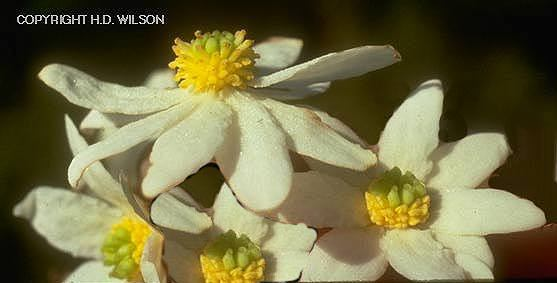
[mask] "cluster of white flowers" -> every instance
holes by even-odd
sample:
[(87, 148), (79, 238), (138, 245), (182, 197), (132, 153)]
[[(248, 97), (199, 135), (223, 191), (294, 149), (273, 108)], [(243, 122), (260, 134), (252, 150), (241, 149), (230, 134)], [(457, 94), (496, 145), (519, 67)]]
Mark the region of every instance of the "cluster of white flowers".
[[(391, 116), (376, 146), (371, 147), (347, 126), (324, 112), (278, 101), (300, 99), (324, 92), (333, 80), (357, 76), (398, 62), (401, 56), (390, 46), (364, 46), (329, 54), (289, 68), (299, 58), (302, 40), (277, 37), (256, 45), (245, 37), (245, 30), (234, 33), (216, 31), (211, 33), (196, 32), (191, 43), (176, 39), (173, 49), (176, 55), (168, 70), (154, 72), (141, 87), (128, 87), (101, 81), (71, 67), (59, 64), (47, 65), (38, 77), (72, 103), (91, 110), (77, 129), (69, 116), (65, 120), (67, 137), (74, 156), (68, 170), (68, 179), (73, 190), (41, 186), (34, 189), (14, 209), (14, 215), (28, 219), (36, 230), (55, 247), (77, 257), (89, 258), (67, 278), (65, 282), (176, 282), (239, 283), (299, 281), (372, 281), (380, 278), (390, 264), (398, 273), (412, 280), (453, 279), (492, 279), (493, 257), (484, 235), (533, 229), (545, 224), (545, 214), (531, 202), (500, 190), (480, 187), (511, 153), (504, 135), (497, 133), (477, 133), (451, 143), (440, 143), (438, 136), (443, 97), (441, 81), (433, 80), (421, 84)], [(211, 208), (201, 206), (178, 185), (205, 165), (214, 161), (226, 179)], [(89, 145), (82, 134), (96, 143)]]

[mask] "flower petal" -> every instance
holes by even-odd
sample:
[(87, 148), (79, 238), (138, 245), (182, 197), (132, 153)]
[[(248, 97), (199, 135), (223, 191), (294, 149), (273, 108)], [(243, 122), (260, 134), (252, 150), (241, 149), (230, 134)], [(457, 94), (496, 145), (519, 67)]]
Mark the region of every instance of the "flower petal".
[(345, 124), (340, 120), (330, 115), (326, 112), (315, 108), (308, 108), (312, 111), (319, 117), (321, 121), (330, 127), (346, 139), (352, 142), (360, 145), (365, 148), (369, 147), (369, 144), (360, 137), (359, 137), (355, 131), (351, 129), (348, 125)]
[(269, 231), (264, 241), (261, 245), (261, 249), (266, 262), (265, 275), (265, 281), (278, 282), (292, 281), (299, 277), (308, 257), (309, 252), (312, 248), (316, 239), (317, 235), (315, 231), (302, 224), (295, 225), (287, 224), (266, 220), (269, 224)]
[(501, 166), (511, 152), (504, 135), (496, 133), (482, 133), (470, 135), (456, 142), (444, 144), (438, 147), (432, 154), (431, 158), (435, 164), (434, 170), (430, 174), (431, 178), (427, 182), (428, 187), (435, 188), (447, 192), (464, 188), (475, 188), (478, 186), (492, 174), (494, 170)]
[(397, 165), (403, 172), (408, 171), (412, 172), (418, 179), (423, 179), (431, 171), (432, 163), (428, 158), (432, 151), (437, 147), (438, 143), (439, 120), (442, 112), (443, 100), (442, 86), (440, 81), (436, 80), (431, 80), (420, 85), (402, 104), (394, 113), (387, 123), (378, 143), (379, 148), (378, 159), (389, 169)]
[(237, 121), (233, 122), (228, 136), (215, 156), (216, 161), (221, 171), (240, 201), (251, 209), (261, 211), (273, 209), (282, 203), (288, 195), (291, 184), (293, 171), (284, 133), (274, 122), (273, 118), (263, 106), (247, 94), (235, 93), (227, 97), (227, 101), (236, 112)]
[(164, 241), (163, 235), (154, 230), (153, 230), (149, 237), (147, 238), (141, 258), (140, 263), (140, 268), (141, 272), (144, 282), (163, 283), (167, 283), (167, 273), (163, 265), (162, 260), (162, 256)]
[(255, 87), (267, 87), (273, 85), (277, 87), (300, 85), (308, 85), (313, 83), (330, 81), (358, 76), (393, 64), (400, 60), (400, 56), (392, 46), (387, 45), (383, 46), (363, 46), (325, 55), (304, 63), (264, 76), (255, 79), (251, 85)]
[(109, 113), (133, 114), (143, 114), (150, 113), (166, 109), (181, 102), (188, 92), (182, 89), (164, 90), (140, 86), (136, 87), (126, 87), (115, 84), (100, 81), (72, 67), (60, 64), (51, 64), (44, 67), (39, 74), (39, 78), (49, 86), (59, 92), (72, 103), (77, 105), (83, 107)]
[(375, 164), (376, 158), (373, 152), (349, 141), (321, 121), (319, 117), (310, 110), (289, 105), (269, 99), (265, 99), (261, 101), (276, 119), (282, 128), (288, 135), (287, 142), (291, 150), (336, 166), (362, 171)]
[[(83, 175), (84, 182), (89, 186), (86, 188), (96, 196), (111, 203), (116, 206), (128, 211), (133, 211), (129, 204), (121, 186), (109, 173), (100, 162), (94, 162)], [(80, 135), (72, 120), (66, 114), (65, 119), (66, 132), (70, 147), (74, 155), (76, 155), (81, 151), (88, 147), (88, 145), (84, 138)]]
[(75, 156), (70, 165), (68, 171), (68, 182), (75, 188), (84, 170), (94, 162), (113, 155), (123, 152), (144, 141), (158, 137), (163, 131), (179, 122), (195, 105), (195, 103), (182, 103), (167, 110), (149, 116), (145, 118), (127, 125), (121, 128), (105, 139), (97, 143), (90, 146)]
[(376, 228), (362, 228), (360, 229), (334, 229), (320, 237), (310, 254), (308, 261), (302, 273), (301, 282), (322, 281), (373, 281), (379, 279), (384, 273), (388, 267), (388, 263), (383, 252), (379, 247), (378, 238), (380, 234), (380, 230)]
[(493, 255), (487, 241), (484, 237), (478, 236), (468, 236), (454, 235), (443, 233), (434, 233), (435, 239), (441, 243), (446, 247), (452, 249), (455, 253), (460, 254), (465, 254), (476, 257), (481, 260), (489, 267), (494, 267), (494, 260)]
[(143, 85), (147, 87), (159, 89), (165, 89), (176, 88), (178, 87), (175, 80), (173, 79), (175, 72), (168, 68), (160, 68), (162, 69), (157, 69), (150, 73), (144, 81)]
[(467, 278), (464, 270), (455, 262), (453, 253), (448, 249), (443, 248), (443, 246), (432, 237), (431, 231), (425, 230), (426, 231), (410, 229), (401, 230), (395, 229), (387, 231), (381, 242), (382, 249), (384, 250), (391, 265), (396, 271), (411, 280), (461, 280)]
[(474, 280), (493, 280), (494, 278), (493, 274), (489, 266), (487, 266), (484, 262), (473, 256), (466, 254), (455, 254), (455, 262), (464, 269), (468, 277)]
[(298, 58), (304, 42), (301, 39), (284, 37), (272, 37), (254, 46), (254, 51), (261, 56), (257, 59), (255, 65), (258, 70), (258, 75), (268, 74), (269, 73), (292, 65)]
[(528, 230), (542, 226), (545, 222), (545, 217), (543, 211), (534, 205), (531, 201), (520, 198), (510, 193), (504, 191), (492, 189), (479, 189), (475, 190), (465, 190), (442, 194), (439, 203), (440, 206), (436, 216), (432, 217), (432, 222), (430, 228), (436, 231), (453, 234), (468, 235), (484, 235), (496, 233), (507, 233)]
[(47, 239), (51, 245), (76, 257), (101, 258), (101, 248), (104, 238), (113, 224), (117, 222), (121, 216), (121, 212), (102, 201), (82, 194), (78, 194), (67, 190), (43, 186), (34, 189), (19, 203), (13, 209), (13, 215), (29, 220), (36, 231)]
[[(169, 192), (159, 195), (151, 205), (151, 218), (153, 222), (159, 226), (194, 234), (199, 234), (212, 226), (212, 222), (210, 217), (206, 213), (198, 211), (197, 209), (186, 204)], [(176, 188), (177, 190), (181, 190), (180, 188)]]
[(168, 267), (169, 276), (178, 283), (195, 283), (204, 282), (204, 280), (199, 260), (200, 251), (191, 250), (184, 247), (175, 241), (166, 239), (165, 242), (165, 246), (164, 261), (167, 263)]
[(307, 85), (297, 85), (277, 87), (253, 88), (248, 91), (255, 95), (268, 97), (279, 100), (294, 100), (308, 98), (324, 92), (330, 87), (331, 82), (320, 82)]
[(149, 158), (150, 164), (141, 185), (143, 194), (149, 198), (153, 198), (157, 195), (179, 184), (187, 177), (195, 173), (203, 166), (212, 160), (217, 150), (223, 142), (231, 121), (232, 112), (226, 104), (218, 101), (209, 101), (198, 106), (196, 110), (182, 121), (172, 128), (163, 133), (155, 142)]
[(356, 187), (349, 186), (340, 179), (328, 176), (315, 171), (310, 171), (294, 174), (293, 183), (291, 192), (286, 200), (276, 211), (276, 215), (280, 221), (291, 223), (304, 223), (310, 226), (318, 228), (335, 227), (364, 227), (370, 224), (364, 200), (364, 195), (363, 191)]
[(91, 260), (83, 263), (76, 268), (63, 282), (66, 283), (94, 283), (103, 282), (110, 283), (125, 283), (126, 281), (112, 277), (110, 274), (113, 267), (111, 266), (105, 266), (102, 261), (95, 260)]

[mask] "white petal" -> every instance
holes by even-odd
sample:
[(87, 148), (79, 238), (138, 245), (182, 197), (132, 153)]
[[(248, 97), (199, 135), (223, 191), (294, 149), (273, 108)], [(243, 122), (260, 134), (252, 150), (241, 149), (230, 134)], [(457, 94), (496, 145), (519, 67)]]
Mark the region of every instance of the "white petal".
[(107, 138), (97, 143), (92, 145), (75, 156), (70, 165), (68, 171), (68, 180), (72, 187), (76, 186), (83, 172), (88, 166), (94, 162), (113, 155), (123, 152), (144, 141), (158, 137), (163, 131), (179, 122), (186, 113), (196, 104), (192, 103), (182, 103), (165, 111), (163, 111), (149, 116), (141, 120), (129, 124), (121, 128)]
[(321, 281), (373, 281), (379, 279), (384, 273), (388, 267), (388, 263), (383, 252), (379, 247), (378, 237), (380, 236), (380, 230), (376, 228), (365, 228), (361, 229), (334, 229), (320, 237), (310, 254), (308, 262), (303, 271), (301, 279), (302, 282)]
[(244, 234), (250, 238), (254, 243), (259, 244), (269, 230), (269, 226), (264, 217), (258, 215), (252, 212), (247, 210), (240, 205), (234, 196), (230, 188), (225, 184), (223, 184), (215, 200), (213, 207), (214, 212), (213, 217), (213, 222), (216, 228), (222, 232), (227, 232), (228, 230), (232, 230), (239, 234)]
[(249, 92), (259, 96), (264, 96), (275, 99), (280, 100), (294, 100), (308, 98), (324, 92), (330, 87), (331, 82), (320, 82), (307, 85), (286, 85), (278, 87), (270, 86), (272, 87), (258, 88), (253, 88), (249, 90)]
[(155, 142), (149, 159), (150, 165), (142, 182), (142, 191), (145, 196), (151, 198), (179, 184), (189, 176), (195, 173), (203, 166), (212, 160), (216, 151), (224, 140), (231, 122), (232, 112), (228, 106), (221, 102), (212, 100), (201, 104), (189, 116), (172, 128), (163, 133)]
[(72, 67), (59, 64), (51, 64), (44, 67), (39, 74), (39, 78), (44, 81), (47, 85), (59, 92), (72, 103), (77, 105), (83, 107), (109, 113), (136, 114), (143, 114), (150, 113), (166, 109), (181, 102), (188, 92), (183, 89), (164, 90), (139, 86), (140, 87), (126, 87), (119, 85), (100, 81)]
[[(121, 186), (109, 173), (100, 162), (94, 162), (83, 175), (83, 180), (88, 186), (88, 191), (90, 191), (96, 196), (107, 201), (124, 210), (132, 211), (132, 210), (128, 203)], [(66, 132), (70, 147), (74, 155), (85, 149), (88, 145), (84, 138), (79, 133), (72, 120), (66, 115), (65, 120)]]
[(258, 70), (258, 75), (266, 74), (273, 71), (287, 67), (293, 64), (298, 58), (304, 42), (301, 39), (284, 37), (272, 37), (254, 46), (254, 51), (261, 56), (257, 59), (255, 65)]
[(273, 209), (282, 203), (287, 196), (290, 189), (293, 170), (286, 142), (286, 138), (281, 128), (275, 124), (273, 118), (262, 105), (253, 98), (246, 94), (235, 93), (229, 96), (227, 101), (236, 112), (236, 120), (231, 126), (228, 136), (215, 157), (221, 171), (240, 201), (251, 209), (261, 211)]
[(147, 238), (141, 258), (140, 263), (140, 268), (141, 272), (144, 282), (155, 283), (167, 283), (167, 274), (162, 262), (162, 256), (164, 241), (164, 239), (162, 235), (156, 231), (152, 231), (151, 235)]
[(442, 86), (440, 81), (436, 80), (432, 80), (421, 84), (402, 104), (395, 112), (389, 120), (381, 136), (378, 144), (379, 148), (378, 159), (389, 169), (397, 165), (403, 172), (410, 171), (419, 179), (423, 179), (430, 171), (432, 167), (432, 162), (427, 159), (432, 151), (437, 147), (438, 143), (439, 120), (442, 113), (443, 99)]
[(101, 282), (112, 283), (123, 283), (127, 281), (112, 277), (109, 275), (113, 267), (111, 266), (105, 266), (102, 261), (91, 260), (81, 264), (64, 280), (64, 283), (97, 283)]
[(431, 158), (435, 164), (435, 168), (430, 175), (431, 177), (427, 183), (428, 187), (439, 189), (445, 192), (466, 188), (475, 188), (490, 176), (494, 170), (501, 166), (511, 152), (504, 135), (496, 133), (483, 133), (468, 136), (456, 142), (444, 144), (436, 149), (432, 154)]
[(173, 79), (175, 72), (168, 68), (164, 68), (155, 70), (148, 75), (143, 84), (143, 85), (147, 87), (161, 89), (174, 88), (178, 87), (174, 79)]
[(121, 216), (120, 211), (97, 199), (85, 195), (72, 192), (68, 190), (48, 187), (39, 187), (34, 189), (19, 203), (13, 209), (13, 215), (29, 220), (36, 231), (47, 239), (51, 245), (76, 257), (100, 258), (103, 240), (113, 224), (117, 222)]
[(276, 211), (279, 220), (289, 223), (304, 223), (310, 226), (318, 228), (333, 227), (363, 227), (370, 224), (365, 204), (363, 191), (356, 187), (349, 186), (340, 179), (328, 176), (315, 171), (309, 171), (294, 174), (292, 190), (287, 199)]
[(423, 231), (419, 230), (409, 229), (401, 230), (396, 229), (387, 231), (381, 242), (381, 245), (386, 254), (391, 266), (399, 273), (411, 280), (461, 280), (467, 278), (464, 270), (455, 262), (453, 253), (448, 249), (443, 248), (443, 246), (432, 237), (431, 232), (427, 230)]
[(177, 242), (167, 239), (165, 242), (165, 251), (163, 259), (167, 263), (168, 267), (169, 277), (176, 281), (178, 283), (199, 283), (204, 282), (204, 280), (199, 260), (200, 251), (191, 250), (184, 247)]
[(189, 233), (199, 234), (212, 226), (211, 218), (205, 213), (199, 211), (195, 208), (188, 205), (182, 202), (172, 194), (169, 192), (159, 195), (151, 205), (151, 218), (154, 223), (160, 226)]
[(312, 248), (316, 239), (317, 235), (315, 231), (302, 224), (295, 225), (285, 224), (267, 220), (270, 228), (266, 236), (264, 241), (261, 245), (261, 249), (266, 262), (265, 273), (265, 281), (279, 282), (290, 281), (299, 278), (301, 272), (306, 263), (309, 252)]
[(315, 108), (308, 108), (312, 111), (321, 119), (321, 121), (330, 127), (345, 138), (352, 142), (360, 145), (365, 148), (369, 147), (369, 144), (360, 137), (359, 137), (355, 131), (351, 129), (348, 125), (345, 124), (340, 120), (330, 115), (326, 112)]
[(443, 233), (434, 233), (435, 239), (441, 243), (446, 247), (452, 249), (455, 253), (460, 254), (465, 254), (476, 257), (484, 262), (489, 267), (494, 267), (494, 258), (487, 241), (484, 237), (478, 236), (468, 236), (454, 235)]
[(265, 99), (260, 101), (268, 108), (270, 112), (276, 119), (282, 128), (288, 135), (288, 142), (289, 148), (293, 151), (336, 166), (362, 171), (375, 164), (376, 158), (373, 152), (351, 142), (346, 139), (320, 120), (318, 116), (310, 110), (289, 105), (269, 99)]
[(484, 262), (473, 256), (465, 254), (456, 254), (455, 259), (456, 263), (464, 269), (468, 277), (475, 280), (493, 280), (494, 278), (493, 274), (489, 266), (487, 266)]
[(484, 235), (496, 233), (507, 233), (527, 230), (539, 227), (545, 224), (545, 217), (543, 211), (534, 205), (531, 201), (520, 198), (510, 193), (504, 191), (492, 189), (478, 189), (476, 190), (464, 190), (442, 194), (439, 203), (440, 206), (438, 212), (432, 218), (431, 229), (438, 231), (452, 234), (471, 235)]
[(277, 87), (299, 85), (306, 85), (318, 82), (323, 82), (330, 81), (358, 76), (390, 65), (399, 61), (400, 56), (393, 47), (387, 45), (383, 46), (364, 46), (350, 49), (335, 53), (331, 53), (269, 75), (257, 78), (251, 85), (255, 87), (265, 87), (273, 85)]
[(334, 177), (339, 178), (354, 187), (364, 188), (368, 187), (372, 179), (376, 176), (377, 168), (373, 166), (364, 171), (358, 171), (346, 168), (339, 167), (325, 163), (303, 155), (303, 159), (309, 170), (316, 171)]

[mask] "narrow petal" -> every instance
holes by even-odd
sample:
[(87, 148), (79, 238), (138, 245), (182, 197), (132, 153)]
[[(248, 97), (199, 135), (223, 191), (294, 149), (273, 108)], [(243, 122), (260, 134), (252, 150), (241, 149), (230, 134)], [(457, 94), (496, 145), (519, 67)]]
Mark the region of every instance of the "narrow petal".
[(163, 283), (167, 283), (167, 274), (162, 262), (162, 256), (164, 241), (163, 235), (156, 231), (153, 231), (150, 236), (146, 240), (140, 263), (140, 268), (141, 272), (144, 282)]
[(39, 78), (49, 86), (59, 92), (72, 103), (82, 107), (97, 110), (101, 112), (111, 113), (132, 114), (130, 115), (151, 113), (166, 109), (181, 102), (188, 92), (182, 89), (165, 90), (140, 86), (138, 87), (126, 87), (111, 83), (103, 82), (72, 67), (59, 64), (50, 64), (43, 68), (39, 74)]
[(358, 76), (374, 70), (380, 69), (400, 61), (400, 56), (394, 48), (388, 45), (384, 46), (364, 46), (325, 55), (304, 63), (264, 76), (257, 78), (251, 85), (255, 87), (267, 87), (272, 85), (281, 86), (304, 85), (320, 82), (330, 81), (348, 78)]
[[(88, 191), (92, 192), (96, 196), (109, 202), (116, 206), (128, 211), (132, 211), (123, 192), (121, 185), (113, 178), (100, 162), (94, 162), (83, 175), (83, 179), (87, 186)], [(81, 151), (87, 148), (88, 145), (84, 138), (80, 135), (72, 120), (66, 114), (65, 119), (66, 132), (70, 147), (74, 155), (76, 155)]]
[(324, 282), (337, 281), (374, 281), (380, 278), (384, 273), (388, 267), (388, 263), (383, 252), (379, 247), (379, 243), (378, 239), (381, 231), (376, 228), (367, 228), (363, 229), (334, 229), (320, 237), (310, 254), (308, 261), (302, 273), (301, 282), (305, 282), (320, 281)]
[(291, 184), (293, 171), (285, 136), (281, 128), (275, 124), (273, 117), (269, 114), (265, 107), (247, 94), (235, 93), (228, 97), (227, 101), (237, 113), (232, 125), (228, 136), (215, 157), (221, 171), (240, 201), (251, 209), (258, 211), (270, 210), (281, 204), (288, 195)]
[(316, 171), (333, 177), (340, 178), (348, 184), (354, 187), (364, 188), (368, 187), (371, 181), (376, 175), (377, 171), (376, 167), (372, 166), (364, 171), (358, 171), (346, 168), (340, 167), (335, 166), (312, 158), (311, 157), (303, 156), (303, 159), (309, 170)]
[(264, 99), (262, 102), (276, 119), (282, 128), (288, 135), (287, 142), (291, 150), (324, 162), (330, 164), (355, 170), (363, 171), (376, 163), (376, 158), (373, 152), (351, 142), (321, 121), (319, 117), (310, 110), (289, 105), (269, 99)]
[(276, 211), (276, 215), (280, 221), (291, 223), (304, 223), (310, 226), (318, 228), (335, 227), (364, 227), (370, 224), (365, 204), (363, 191), (356, 187), (349, 186), (340, 179), (328, 176), (315, 171), (310, 171), (294, 174), (292, 190), (287, 199)]
[(298, 85), (286, 86), (274, 87), (274, 86), (263, 88), (253, 88), (249, 90), (249, 92), (259, 96), (263, 96), (279, 100), (295, 100), (302, 99), (314, 96), (324, 92), (330, 87), (331, 82), (321, 82), (317, 83), (313, 83), (308, 85)]
[(110, 276), (110, 273), (113, 267), (111, 266), (105, 266), (102, 261), (95, 260), (91, 260), (81, 264), (62, 282), (67, 283), (96, 283), (100, 282), (113, 283), (125, 283), (125, 280), (118, 279)]
[(400, 274), (411, 280), (461, 280), (467, 278), (464, 270), (455, 262), (454, 255), (450, 250), (445, 248), (432, 237), (431, 231), (425, 230), (426, 231), (410, 229), (400, 230), (396, 229), (387, 231), (381, 242), (381, 245), (386, 254), (391, 266)]
[(269, 224), (269, 231), (264, 241), (261, 245), (261, 250), (266, 261), (265, 276), (265, 281), (278, 282), (292, 281), (299, 278), (301, 272), (307, 261), (309, 252), (312, 248), (315, 242), (317, 235), (315, 231), (302, 224), (295, 225), (287, 224), (266, 220)]
[(493, 274), (490, 267), (485, 264), (484, 262), (473, 256), (466, 254), (455, 254), (455, 261), (458, 265), (462, 267), (466, 273), (468, 278), (475, 280), (493, 280), (494, 278)]
[(142, 182), (142, 191), (145, 196), (151, 198), (179, 184), (189, 176), (195, 173), (203, 166), (212, 160), (216, 151), (223, 142), (231, 121), (232, 112), (228, 106), (221, 102), (212, 100), (201, 104), (189, 116), (172, 128), (162, 134), (155, 142), (149, 158), (150, 165)]
[(254, 46), (254, 51), (261, 57), (256, 60), (255, 66), (258, 70), (258, 75), (268, 74), (269, 73), (292, 65), (298, 58), (304, 42), (301, 39), (284, 37), (272, 37)]
[(182, 103), (165, 111), (163, 111), (149, 116), (145, 118), (127, 125), (121, 128), (105, 139), (97, 143), (90, 146), (75, 156), (70, 165), (68, 171), (68, 182), (75, 188), (84, 170), (94, 162), (125, 151), (142, 142), (157, 137), (168, 128), (179, 122), (195, 105), (194, 103)]
[(466, 254), (477, 258), (485, 263), (489, 267), (494, 267), (494, 258), (490, 248), (487, 241), (484, 237), (478, 236), (467, 236), (455, 235), (443, 233), (434, 233), (435, 239), (441, 243), (446, 247), (452, 249), (455, 253), (460, 254)]
[(84, 117), (79, 126), (80, 131), (85, 134), (90, 135), (97, 133), (97, 131), (100, 131), (100, 134), (105, 137), (111, 134), (121, 127), (132, 122), (145, 118), (148, 115), (131, 115), (108, 113), (102, 113), (98, 111), (94, 110), (90, 110), (88, 114)]
[(365, 148), (369, 147), (369, 144), (367, 142), (357, 135), (358, 134), (347, 125), (340, 120), (330, 115), (326, 112), (315, 108), (310, 108), (310, 110), (314, 112), (321, 120), (324, 123), (348, 140), (352, 142), (360, 145)]
[(429, 187), (438, 189), (447, 192), (464, 188), (476, 188), (493, 173), (493, 171), (502, 165), (511, 152), (504, 135), (496, 133), (483, 133), (468, 136), (456, 142), (444, 144), (436, 149), (432, 154), (431, 159), (434, 163), (434, 169), (430, 175), (431, 177), (427, 183)]
[(475, 190), (464, 190), (442, 194), (439, 202), (440, 208), (434, 217), (430, 227), (434, 230), (451, 234), (470, 235), (485, 235), (497, 233), (507, 233), (527, 230), (539, 227), (545, 224), (545, 217), (543, 211), (534, 205), (531, 201), (520, 198), (510, 193), (504, 191), (492, 189), (479, 189)]
[(419, 179), (423, 179), (431, 170), (432, 166), (432, 162), (427, 159), (438, 144), (439, 119), (442, 113), (443, 97), (441, 82), (437, 80), (432, 80), (421, 84), (402, 104), (394, 113), (389, 120), (381, 136), (378, 144), (379, 148), (378, 158), (388, 169), (397, 166), (404, 172), (409, 170)]
[[(159, 226), (194, 234), (198, 234), (206, 230), (212, 226), (211, 218), (205, 213), (197, 210), (197, 209), (186, 204), (169, 192), (159, 195), (151, 205), (151, 218), (153, 222)], [(176, 189), (180, 190), (182, 189), (178, 188)]]
[(39, 187), (34, 189), (19, 203), (13, 209), (13, 215), (29, 220), (36, 231), (47, 239), (49, 243), (55, 247), (76, 257), (101, 258), (101, 248), (104, 238), (113, 224), (117, 222), (121, 216), (121, 212), (102, 201), (82, 194), (78, 194), (64, 189), (45, 187)]
[(247, 210), (240, 205), (234, 196), (230, 188), (225, 184), (223, 184), (215, 200), (213, 207), (214, 212), (213, 217), (213, 221), (215, 228), (222, 232), (227, 232), (228, 230), (232, 230), (239, 234), (244, 234), (250, 238), (254, 243), (259, 244), (268, 232), (269, 226), (264, 217), (258, 215), (252, 212)]
[(173, 78), (175, 73), (174, 71), (168, 68), (164, 68), (155, 70), (148, 75), (143, 84), (144, 86), (157, 89), (166, 89), (177, 88), (176, 82)]

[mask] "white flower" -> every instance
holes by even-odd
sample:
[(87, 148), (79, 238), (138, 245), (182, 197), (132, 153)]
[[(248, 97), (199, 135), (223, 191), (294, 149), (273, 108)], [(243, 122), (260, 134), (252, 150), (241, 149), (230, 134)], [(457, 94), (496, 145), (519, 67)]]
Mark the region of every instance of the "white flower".
[[(182, 211), (187, 211), (193, 209), (202, 210), (182, 189), (175, 189), (160, 195), (152, 205), (151, 210), (153, 222), (160, 226), (170, 228), (165, 230), (165, 251), (164, 258), (169, 268), (169, 277), (179, 283), (199, 283), (203, 282), (216, 283), (215, 279), (220, 278), (224, 282), (232, 282), (232, 278), (242, 278), (246, 280), (233, 282), (265, 282), (290, 281), (298, 278), (316, 238), (316, 232), (302, 224), (294, 225), (275, 222), (255, 214), (245, 209), (239, 204), (228, 186), (224, 183), (210, 212), (212, 224), (209, 228), (188, 215), (181, 215)], [(200, 231), (206, 229), (204, 233), (198, 234), (185, 233), (175, 234), (180, 230), (186, 232), (194, 230)], [(241, 244), (230, 239), (232, 237), (244, 235)], [(174, 209), (165, 209), (170, 206)]]
[(488, 188), (474, 189), (490, 176), (493, 171), (503, 164), (510, 152), (504, 136), (497, 133), (476, 133), (453, 143), (438, 144), (439, 120), (442, 112), (443, 96), (440, 82), (435, 80), (422, 84), (398, 109), (389, 120), (379, 140), (377, 179), (373, 180), (365, 194), (361, 187), (352, 186), (335, 177), (314, 171), (295, 174), (292, 193), (279, 210), (279, 219), (291, 222), (303, 222), (314, 227), (334, 227), (319, 239), (303, 272), (301, 281), (343, 281), (376, 280), (383, 274), (389, 264), (399, 273), (412, 280), (461, 279), (492, 279), (493, 257), (484, 235), (514, 232), (539, 227), (545, 223), (544, 213), (531, 202), (504, 191)]
[[(84, 174), (83, 178), (87, 186), (83, 188), (83, 193), (53, 187), (41, 186), (34, 189), (12, 210), (14, 215), (28, 219), (36, 231), (47, 239), (51, 245), (76, 257), (93, 259), (81, 265), (65, 282), (124, 282), (114, 276), (133, 281), (143, 280), (145, 282), (166, 282), (166, 274), (161, 262), (163, 243), (163, 236), (145, 221), (138, 203), (133, 202), (136, 207), (131, 206), (127, 198), (134, 198), (132, 194), (126, 196), (122, 187), (106, 170), (100, 162), (94, 162)], [(71, 148), (74, 154), (88, 147), (86, 142), (79, 134), (72, 121), (66, 115), (66, 130)], [(114, 231), (119, 230), (123, 234), (114, 244), (112, 249), (107, 247), (108, 238), (112, 237)], [(115, 249), (128, 245), (119, 251), (123, 257), (109, 259), (110, 254), (114, 254)], [(103, 261), (112, 264), (105, 267)]]
[[(48, 65), (38, 75), (48, 85), (58, 91), (74, 104), (104, 113), (116, 113), (130, 115), (145, 115), (142, 119), (126, 124), (102, 141), (91, 146), (76, 156), (68, 168), (69, 183), (75, 187), (85, 169), (94, 162), (125, 151), (145, 141), (154, 141), (149, 168), (141, 185), (144, 195), (151, 198), (175, 186), (208, 162), (215, 161), (239, 200), (253, 210), (269, 210), (279, 205), (288, 195), (293, 174), (289, 150), (338, 166), (358, 170), (364, 170), (375, 163), (376, 159), (373, 153), (349, 141), (328, 126), (327, 121), (320, 119), (320, 115), (310, 110), (289, 105), (270, 99), (299, 99), (325, 91), (332, 80), (354, 77), (393, 64), (401, 58), (391, 46), (365, 46), (328, 54), (296, 66), (277, 71), (292, 64), (297, 59), (302, 43), (299, 39), (275, 38), (251, 48), (252, 41), (244, 39), (245, 31), (240, 31), (234, 35), (227, 33), (200, 34), (189, 44), (177, 39), (173, 48), (178, 57), (170, 66), (178, 69), (175, 78), (183, 88), (126, 87), (100, 81), (74, 68), (57, 64)], [(261, 59), (254, 64), (256, 51)]]

